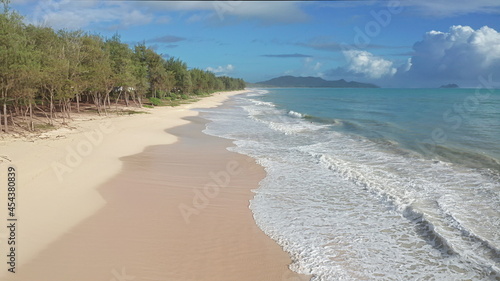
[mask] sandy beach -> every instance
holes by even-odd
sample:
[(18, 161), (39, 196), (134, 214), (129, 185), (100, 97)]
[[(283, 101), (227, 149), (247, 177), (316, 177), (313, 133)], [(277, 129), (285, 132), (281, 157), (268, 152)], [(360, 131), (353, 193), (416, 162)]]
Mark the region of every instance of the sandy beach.
[[(242, 92), (218, 93), (194, 103), (172, 108), (155, 108), (144, 114), (72, 122), (72, 129), (64, 128), (44, 134), (41, 138), (29, 141), (5, 139), (0, 142), (1, 169), (4, 176), (9, 166), (15, 166), (17, 175), (16, 273), (9, 273), (5, 261), (0, 268), (0, 280), (275, 280), (308, 280), (288, 270), (291, 258), (256, 226), (248, 204), (258, 183), (265, 175), (264, 170), (249, 157), (227, 151), (230, 141), (202, 134), (206, 120), (199, 118), (193, 108), (208, 108), (218, 106), (230, 96)], [(0, 233), (2, 254), (8, 252), (7, 229), (3, 227)], [(7, 207), (7, 190), (0, 190), (1, 206)], [(2, 221), (7, 222), (7, 212), (0, 212)]]

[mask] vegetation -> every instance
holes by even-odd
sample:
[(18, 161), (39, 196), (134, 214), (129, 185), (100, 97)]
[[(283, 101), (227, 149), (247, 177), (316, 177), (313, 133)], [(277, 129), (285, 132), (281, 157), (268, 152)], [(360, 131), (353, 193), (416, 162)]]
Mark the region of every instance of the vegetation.
[(245, 84), (244, 80), (227, 77), (217, 77), (213, 73), (198, 69), (188, 69), (186, 63), (176, 58), (165, 60), (162, 56), (142, 43), (131, 48), (120, 40), (120, 36), (116, 33), (111, 39), (80, 31), (54, 30), (50, 28), (25, 24), (21, 15), (9, 9), (9, 0), (0, 0), (3, 5), (3, 10), (0, 14), (0, 127), (6, 133), (14, 126), (32, 131), (41, 126), (34, 124), (34, 119), (44, 119), (47, 127), (52, 127), (55, 119), (62, 119), (63, 124), (75, 111), (80, 113), (83, 104), (87, 108), (91, 105), (99, 115), (106, 114), (119, 105), (142, 107), (144, 99), (150, 106), (179, 104), (181, 100), (194, 98), (218, 91), (243, 89)]

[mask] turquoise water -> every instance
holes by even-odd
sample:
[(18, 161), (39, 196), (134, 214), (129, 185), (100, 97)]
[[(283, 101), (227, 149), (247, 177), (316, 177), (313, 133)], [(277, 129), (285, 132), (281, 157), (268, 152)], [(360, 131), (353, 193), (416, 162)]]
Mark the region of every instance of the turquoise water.
[(229, 149), (254, 157), (266, 170), (267, 176), (260, 184), (250, 205), (256, 221), (260, 228), (289, 252), (293, 260), (292, 269), (300, 273), (312, 275), (314, 280), (500, 280), (500, 94), (495, 92), (460, 89), (278, 89), (256, 90), (233, 98), (227, 107), (204, 110), (204, 117), (213, 121), (207, 125), (206, 133), (234, 140), (235, 146)]
[(275, 89), (261, 99), (273, 103), (279, 108), (307, 115), (311, 121), (338, 124), (331, 129), (349, 133), (360, 134), (374, 141), (388, 141), (396, 143), (403, 148), (413, 150), (426, 156), (474, 166), (492, 168), (500, 172), (500, 89), (496, 93), (486, 89), (479, 90), (471, 89)]

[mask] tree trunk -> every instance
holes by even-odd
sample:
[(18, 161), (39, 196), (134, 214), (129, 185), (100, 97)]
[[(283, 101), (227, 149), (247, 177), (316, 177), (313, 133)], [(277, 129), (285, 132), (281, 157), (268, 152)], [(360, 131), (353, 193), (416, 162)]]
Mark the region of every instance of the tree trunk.
[(109, 103), (108, 97), (109, 99), (109, 94), (108, 94), (104, 96), (103, 99), (103, 105), (105, 116), (108, 116), (107, 108), (106, 104), (107, 100)]
[(11, 122), (13, 126), (17, 125), (14, 120), (14, 113), (13, 115), (12, 110), (9, 110), (10, 114), (10, 116)]
[(121, 94), (122, 96), (122, 91), (120, 91), (117, 98), (116, 97), (115, 105), (115, 109), (117, 116), (118, 114), (118, 103), (120, 99)]
[(28, 131), (29, 129), (29, 125), (28, 118), (27, 118), (29, 110), (29, 105), (28, 107), (27, 105), (26, 110), (22, 110), (22, 107), (21, 109), (23, 120), (24, 123), (28, 124)]
[(67, 115), (68, 119), (71, 119), (71, 113), (72, 109), (71, 104), (71, 99), (68, 99), (67, 102)]
[(81, 95), (77, 94), (76, 96), (77, 110), (78, 114), (80, 111), (79, 100), (79, 96)]
[(104, 115), (107, 116), (107, 107), (106, 105), (107, 101), (107, 97), (108, 96), (104, 95), (102, 97), (102, 110), (104, 111)]
[(49, 123), (51, 125), (54, 123), (52, 122), (53, 116), (53, 95), (51, 91), (50, 96), (49, 115), (50, 116)]
[(7, 115), (7, 107), (5, 101), (3, 105), (4, 122), (4, 130), (7, 134), (8, 130)]
[(94, 96), (93, 94), (94, 98), (94, 102), (96, 106), (97, 112), (98, 110), (98, 115), (101, 115), (100, 106), (100, 98), (98, 93), (97, 92)]
[(65, 117), (65, 106), (63, 101), (60, 101), (59, 105), (60, 105), (61, 116), (63, 119), (63, 125), (66, 124)]
[(29, 108), (30, 116), (29, 127), (30, 131), (34, 131), (33, 115), (32, 104), (30, 101)]

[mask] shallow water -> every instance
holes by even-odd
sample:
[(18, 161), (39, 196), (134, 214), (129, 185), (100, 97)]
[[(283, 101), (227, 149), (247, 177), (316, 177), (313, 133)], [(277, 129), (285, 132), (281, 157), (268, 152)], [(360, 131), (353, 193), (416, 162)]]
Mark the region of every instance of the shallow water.
[(500, 148), (500, 97), (497, 92), (473, 104), (474, 90), (453, 89), (274, 89), (268, 91), (258, 90), (235, 98), (232, 107), (206, 110), (205, 117), (213, 121), (207, 125), (206, 133), (233, 139), (236, 145), (232, 150), (252, 156), (267, 170), (267, 177), (261, 182), (251, 206), (257, 224), (291, 254), (295, 262), (292, 267), (296, 272), (314, 275), (313, 280), (500, 280)]

